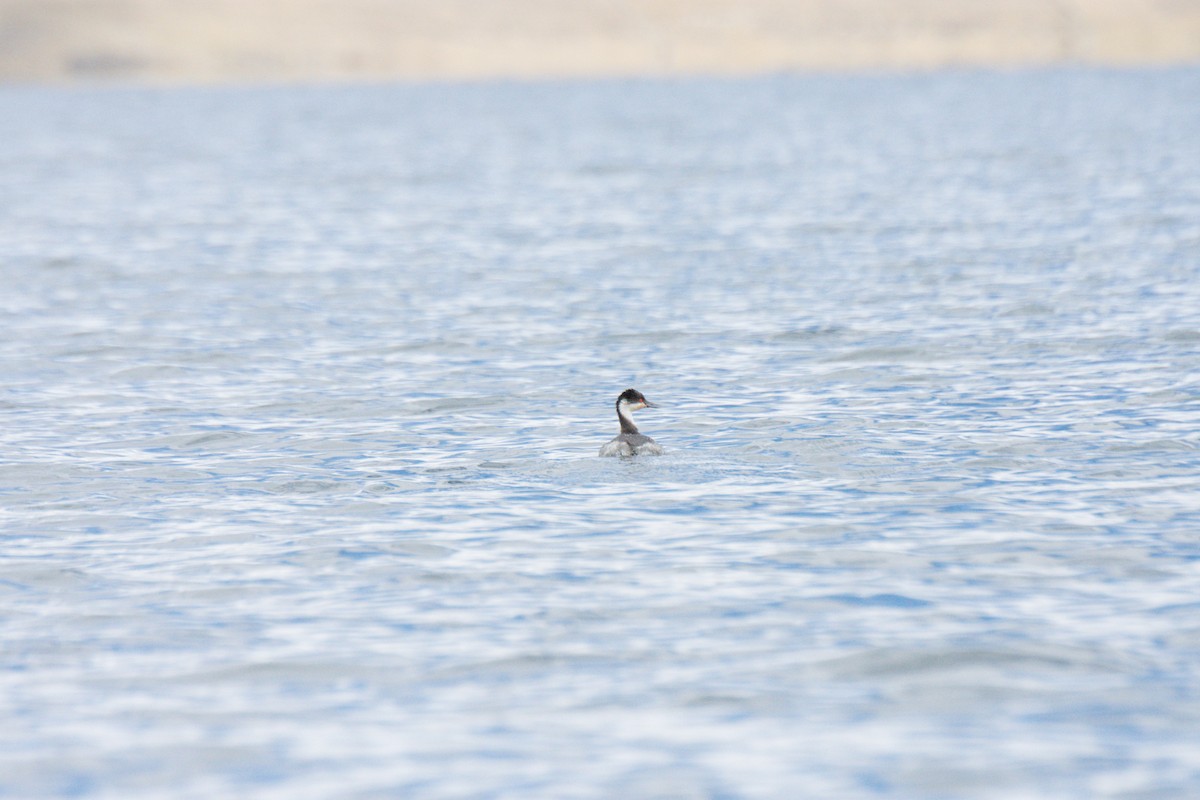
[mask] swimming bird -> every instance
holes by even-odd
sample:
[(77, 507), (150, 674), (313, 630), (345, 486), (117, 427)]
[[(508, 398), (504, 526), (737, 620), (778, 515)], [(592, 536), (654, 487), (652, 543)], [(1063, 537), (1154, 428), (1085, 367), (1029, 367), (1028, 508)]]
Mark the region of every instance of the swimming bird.
[(606, 456), (662, 455), (663, 449), (653, 439), (639, 432), (631, 417), (631, 412), (645, 408), (657, 408), (656, 404), (649, 402), (640, 391), (631, 388), (624, 391), (615, 402), (621, 433), (603, 446), (598, 455)]

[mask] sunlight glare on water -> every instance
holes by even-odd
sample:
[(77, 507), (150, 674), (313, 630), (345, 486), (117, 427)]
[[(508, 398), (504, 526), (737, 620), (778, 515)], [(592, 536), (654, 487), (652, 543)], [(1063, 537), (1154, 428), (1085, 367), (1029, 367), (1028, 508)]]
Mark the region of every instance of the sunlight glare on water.
[[(255, 89), (6, 89), (0, 92), (0, 320), (0, 409), (0, 797), (1192, 797), (1200, 784), (1200, 72), (1077, 70), (903, 76)], [(660, 459), (598, 459), (597, 449), (617, 432), (613, 401), (631, 385), (662, 406), (635, 417), (668, 451)]]

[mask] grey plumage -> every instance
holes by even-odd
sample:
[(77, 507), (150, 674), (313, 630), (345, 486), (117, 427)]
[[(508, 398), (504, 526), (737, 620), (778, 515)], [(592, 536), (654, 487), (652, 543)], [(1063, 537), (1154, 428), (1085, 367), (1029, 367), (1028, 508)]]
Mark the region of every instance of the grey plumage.
[(651, 437), (637, 433), (635, 434), (622, 434), (616, 437), (602, 447), (599, 454), (605, 456), (662, 455), (663, 449)]

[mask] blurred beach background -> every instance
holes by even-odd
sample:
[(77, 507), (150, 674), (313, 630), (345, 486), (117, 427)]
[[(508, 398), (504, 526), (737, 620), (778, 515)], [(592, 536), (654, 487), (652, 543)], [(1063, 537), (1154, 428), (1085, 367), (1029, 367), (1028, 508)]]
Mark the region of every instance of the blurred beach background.
[(0, 0), (0, 80), (22, 82), (97, 80), (168, 82), (280, 82), (628, 76), (632, 75), (741, 74), (782, 71), (924, 69), (953, 66), (1080, 64), (1103, 65), (1167, 64), (1200, 61), (1200, 0), (687, 0), (506, 0), (251, 0)]

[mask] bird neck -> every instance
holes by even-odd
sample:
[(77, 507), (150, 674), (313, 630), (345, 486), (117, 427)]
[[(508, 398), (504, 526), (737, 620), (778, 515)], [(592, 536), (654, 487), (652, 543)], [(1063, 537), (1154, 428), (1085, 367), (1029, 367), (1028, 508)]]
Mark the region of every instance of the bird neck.
[(618, 401), (616, 406), (622, 434), (636, 434), (639, 432), (631, 417), (625, 405)]

